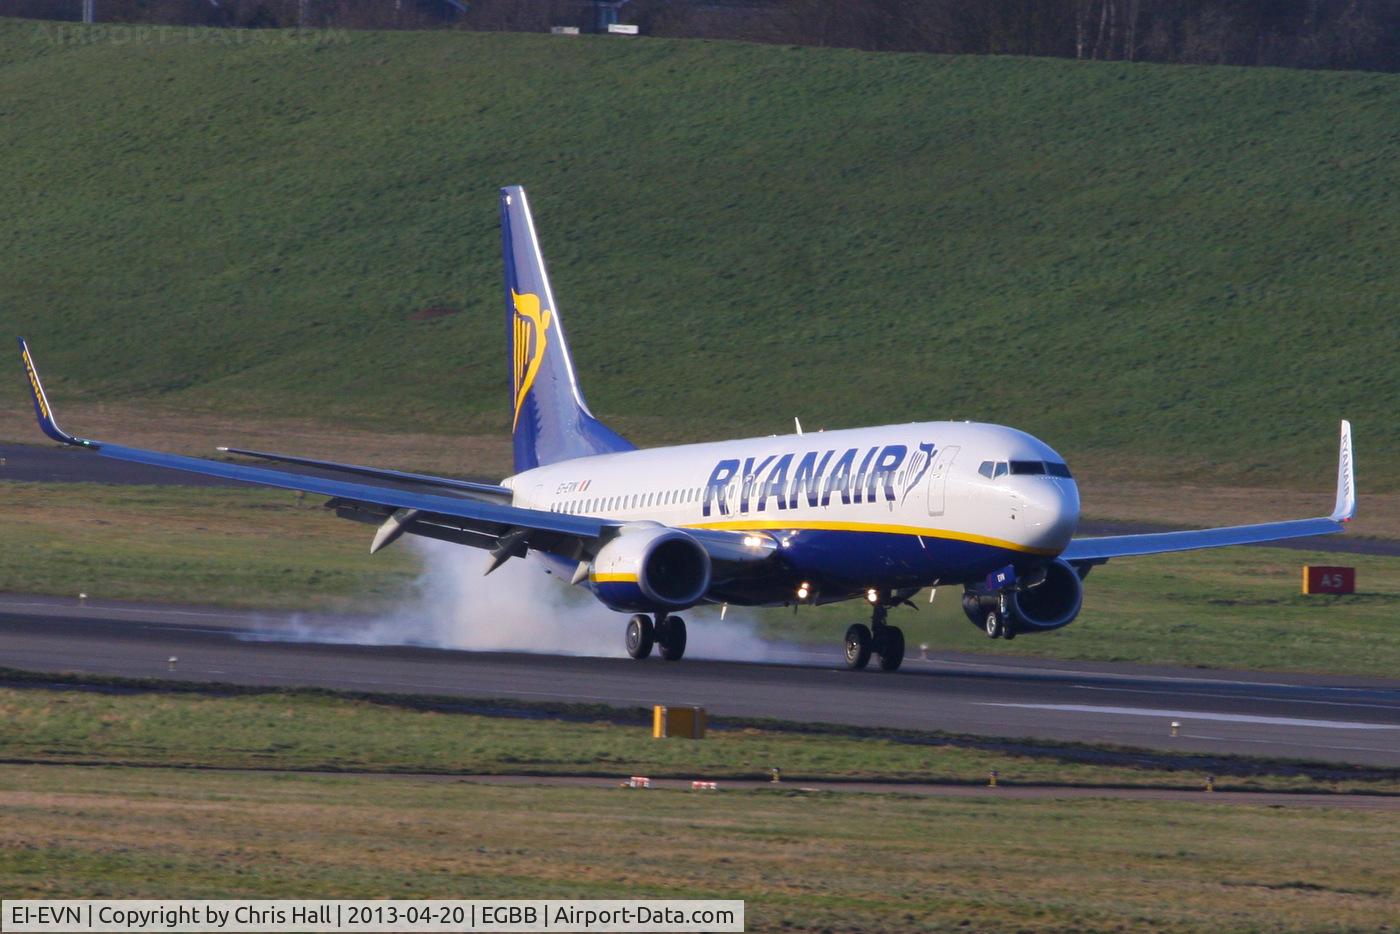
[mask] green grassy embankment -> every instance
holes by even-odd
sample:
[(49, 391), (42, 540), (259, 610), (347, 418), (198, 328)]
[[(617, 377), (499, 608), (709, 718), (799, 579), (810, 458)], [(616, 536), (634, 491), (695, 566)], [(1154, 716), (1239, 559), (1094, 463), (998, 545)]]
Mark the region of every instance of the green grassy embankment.
[[(289, 418), (386, 430), (504, 433), (507, 417), (495, 188), (527, 184), (592, 408), (644, 443), (786, 430), (795, 414), (811, 429), (945, 416), (983, 418), (1030, 428), (1084, 469), (1161, 479), (1186, 477), (1309, 488), (1332, 470), (1336, 419), (1355, 420), (1362, 489), (1400, 487), (1396, 294), (1400, 294), (1400, 75), (863, 53), (723, 43), (456, 33), (277, 33), (71, 27), (10, 20), (0, 23), (0, 233), (8, 257), (0, 277), (0, 329), (32, 338), (58, 404), (114, 402), (161, 411)], [(0, 380), (0, 409), (24, 413), (22, 382)], [(18, 413), (4, 432), (34, 437)]]

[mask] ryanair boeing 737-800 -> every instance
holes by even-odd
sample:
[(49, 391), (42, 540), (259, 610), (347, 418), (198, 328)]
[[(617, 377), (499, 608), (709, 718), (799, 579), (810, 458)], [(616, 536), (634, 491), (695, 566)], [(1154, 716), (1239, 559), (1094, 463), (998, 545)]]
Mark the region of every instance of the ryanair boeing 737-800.
[(487, 549), (490, 571), (511, 558), (536, 558), (544, 572), (588, 589), (608, 608), (631, 615), (625, 630), (626, 649), (633, 658), (681, 659), (687, 632), (678, 612), (700, 604), (783, 605), (868, 600), (871, 624), (855, 623), (844, 634), (848, 666), (863, 669), (874, 654), (885, 671), (899, 668), (905, 651), (902, 631), (887, 621), (888, 612), (925, 587), (959, 586), (967, 617), (994, 639), (1052, 631), (1072, 623), (1082, 608), (1083, 581), (1093, 566), (1115, 558), (1271, 541), (1339, 532), (1355, 513), (1350, 425), (1342, 421), (1335, 508), (1329, 517), (1194, 531), (1074, 538), (1080, 512), (1079, 490), (1063, 458), (1043, 442), (1019, 430), (988, 424), (942, 421), (769, 437), (640, 450), (598, 420), (584, 403), (523, 188), (507, 187), (500, 194), (515, 474), (495, 485), (231, 448), (219, 449), (257, 459), (320, 469), (319, 475), (173, 455), (73, 437), (58, 427), (25, 342), (19, 342), (41, 428), (49, 437), (105, 457), (324, 495), (338, 516), (378, 526), (369, 549), (374, 553), (406, 533)]

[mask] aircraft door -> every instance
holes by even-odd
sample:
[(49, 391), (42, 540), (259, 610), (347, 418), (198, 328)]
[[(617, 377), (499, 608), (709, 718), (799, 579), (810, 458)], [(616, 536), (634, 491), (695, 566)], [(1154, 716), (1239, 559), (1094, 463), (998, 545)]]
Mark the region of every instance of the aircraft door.
[(946, 481), (948, 472), (960, 449), (957, 445), (943, 448), (936, 453), (934, 462), (929, 472), (927, 495), (927, 508), (929, 516), (943, 516), (945, 507)]

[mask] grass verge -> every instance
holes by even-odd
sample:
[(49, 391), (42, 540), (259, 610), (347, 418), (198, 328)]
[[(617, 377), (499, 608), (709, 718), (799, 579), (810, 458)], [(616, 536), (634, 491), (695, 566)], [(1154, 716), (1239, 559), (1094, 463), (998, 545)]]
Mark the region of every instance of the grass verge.
[(418, 572), (412, 555), (404, 548), (368, 555), (369, 528), (338, 519), (320, 505), (323, 499), (272, 490), (3, 482), (0, 486), (7, 546), (0, 552), (0, 591), (64, 595), (83, 592), (108, 598), (247, 607), (362, 609), (377, 607), (399, 594)]
[(764, 778), (776, 767), (790, 780), (859, 780), (983, 784), (994, 769), (1004, 783), (1199, 788), (1206, 774), (1216, 776), (1220, 790), (1317, 791), (1400, 793), (1400, 773), (1387, 769), (1095, 747), (1078, 744), (998, 740), (933, 733), (799, 726), (722, 717), (705, 741), (652, 740), (647, 711), (439, 699), (349, 696), (323, 691), (149, 689), (128, 680), (73, 678), (66, 688), (46, 687), (43, 675), (15, 676), (0, 670), (0, 720), (7, 724), (0, 757), (10, 761), (222, 768), (463, 774), (626, 775), (711, 779)]
[(1400, 911), (1400, 819), (1393, 813), (1355, 813), (1337, 809), (1232, 807), (1104, 800), (921, 799), (892, 795), (807, 795), (794, 791), (694, 793), (495, 786), (358, 776), (236, 775), (150, 770), (0, 766), (0, 886), (10, 897), (237, 897), (744, 898), (750, 930), (1036, 930), (1382, 930)]

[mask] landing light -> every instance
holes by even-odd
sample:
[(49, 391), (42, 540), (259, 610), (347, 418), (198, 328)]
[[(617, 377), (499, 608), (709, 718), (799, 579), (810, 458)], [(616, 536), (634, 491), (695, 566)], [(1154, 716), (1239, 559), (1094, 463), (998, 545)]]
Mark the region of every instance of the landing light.
[(810, 593), (810, 586), (808, 582), (802, 582), (799, 586), (796, 593), (798, 599), (803, 600), (807, 599)]
[(757, 548), (761, 546), (763, 540), (759, 537), (750, 535), (743, 538), (743, 545), (752, 548)]
[(878, 591), (872, 588), (867, 591), (866, 597), (869, 602), (876, 605), (880, 599)]

